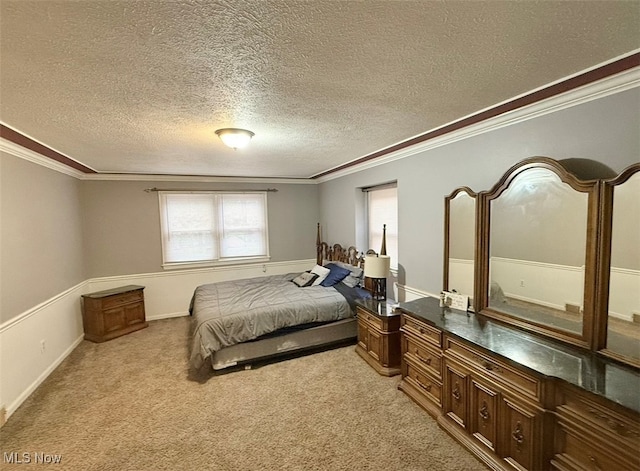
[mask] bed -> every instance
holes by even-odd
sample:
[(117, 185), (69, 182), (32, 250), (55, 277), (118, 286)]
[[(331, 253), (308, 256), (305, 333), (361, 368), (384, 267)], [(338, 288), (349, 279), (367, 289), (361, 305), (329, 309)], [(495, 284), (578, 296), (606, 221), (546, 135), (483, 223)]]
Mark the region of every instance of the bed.
[[(303, 273), (293, 273), (222, 282), (198, 286), (194, 292), (191, 303), (192, 327), (190, 366), (193, 371), (213, 370), (217, 371), (310, 350), (354, 343), (357, 336), (357, 324), (355, 318), (355, 299), (371, 296), (362, 286), (364, 257), (353, 247), (345, 249), (339, 244), (329, 245), (320, 241), (320, 228), (318, 227), (317, 253), (316, 266)], [(315, 271), (319, 271), (325, 275), (322, 279)]]

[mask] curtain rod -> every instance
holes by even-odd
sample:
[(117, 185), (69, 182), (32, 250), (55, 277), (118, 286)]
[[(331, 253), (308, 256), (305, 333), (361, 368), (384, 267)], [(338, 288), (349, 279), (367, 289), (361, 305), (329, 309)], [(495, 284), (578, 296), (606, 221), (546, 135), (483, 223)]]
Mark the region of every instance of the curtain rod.
[(151, 192), (157, 192), (161, 191), (172, 192), (278, 192), (278, 189), (274, 188), (260, 189), (228, 190), (205, 190), (183, 189), (165, 189), (155, 187), (151, 188), (147, 188), (143, 190), (148, 193)]

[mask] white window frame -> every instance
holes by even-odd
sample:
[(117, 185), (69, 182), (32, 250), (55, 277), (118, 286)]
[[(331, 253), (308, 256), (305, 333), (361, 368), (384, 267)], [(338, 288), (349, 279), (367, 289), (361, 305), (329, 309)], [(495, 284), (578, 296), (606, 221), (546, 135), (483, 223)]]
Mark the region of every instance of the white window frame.
[[(160, 228), (163, 269), (200, 268), (218, 266), (265, 262), (270, 260), (270, 251), (268, 221), (268, 200), (266, 191), (253, 191), (249, 192), (235, 191), (158, 191), (160, 218)], [(168, 250), (167, 244), (168, 236), (168, 225), (166, 199), (168, 195), (191, 195), (189, 194), (210, 195), (214, 203), (214, 225), (212, 238), (217, 256), (211, 259), (201, 260), (167, 261)], [(220, 233), (222, 229), (221, 216), (222, 195), (246, 195), (248, 194), (262, 196), (264, 214), (263, 238), (265, 253), (260, 255), (225, 257), (221, 256), (221, 241), (222, 237)]]
[[(391, 270), (395, 272), (397, 270), (399, 262), (398, 258), (399, 248), (399, 243), (397, 230), (398, 222), (398, 197), (397, 190), (398, 186), (396, 181), (386, 183), (368, 187), (362, 188), (364, 195), (364, 218), (365, 234), (368, 248), (374, 250), (379, 253), (381, 246), (373, 247), (370, 246), (371, 235), (370, 208), (370, 194), (376, 191), (386, 189), (395, 188), (396, 192), (396, 213), (395, 230), (387, 224), (387, 254), (391, 256)], [(396, 240), (396, 253), (390, 253), (389, 246), (390, 233)], [(382, 227), (375, 229), (379, 232), (382, 232)]]

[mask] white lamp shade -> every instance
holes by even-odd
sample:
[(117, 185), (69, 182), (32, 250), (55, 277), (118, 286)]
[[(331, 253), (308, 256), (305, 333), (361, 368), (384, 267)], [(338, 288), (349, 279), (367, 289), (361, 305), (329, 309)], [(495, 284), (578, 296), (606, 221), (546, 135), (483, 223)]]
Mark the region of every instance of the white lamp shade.
[(246, 147), (251, 139), (254, 135), (254, 133), (250, 131), (242, 129), (233, 128), (217, 129), (216, 134), (218, 135), (225, 145), (234, 149)]
[(390, 264), (390, 256), (384, 255), (378, 256), (368, 256), (365, 258), (364, 273), (364, 277), (375, 278), (386, 278), (389, 276)]

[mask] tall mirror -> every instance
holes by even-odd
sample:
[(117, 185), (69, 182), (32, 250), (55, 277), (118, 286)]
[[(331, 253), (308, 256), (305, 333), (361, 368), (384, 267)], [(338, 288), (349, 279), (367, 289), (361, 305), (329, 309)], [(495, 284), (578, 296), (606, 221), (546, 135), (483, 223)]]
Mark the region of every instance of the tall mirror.
[(487, 314), (533, 330), (551, 334), (586, 346), (590, 337), (590, 323), (584, 323), (585, 318), (592, 319), (592, 303), (585, 301), (586, 287), (595, 281), (595, 268), (589, 257), (595, 240), (592, 208), (597, 208), (597, 182), (582, 182), (564, 170), (558, 162), (543, 158), (525, 160), (512, 168), (486, 197), (485, 210), (485, 231), (488, 235), (488, 249), (485, 263), (483, 312)]
[(476, 193), (467, 187), (457, 189), (445, 198), (445, 235), (444, 274), (443, 283), (444, 289), (450, 291), (454, 290), (459, 293), (472, 298), (474, 293), (475, 249), (475, 243), (476, 233), (475, 229), (476, 221)]
[(613, 185), (612, 223), (611, 228), (611, 254), (610, 258), (607, 336), (606, 348), (610, 352), (640, 365), (640, 164), (628, 168), (617, 180), (618, 184)]

